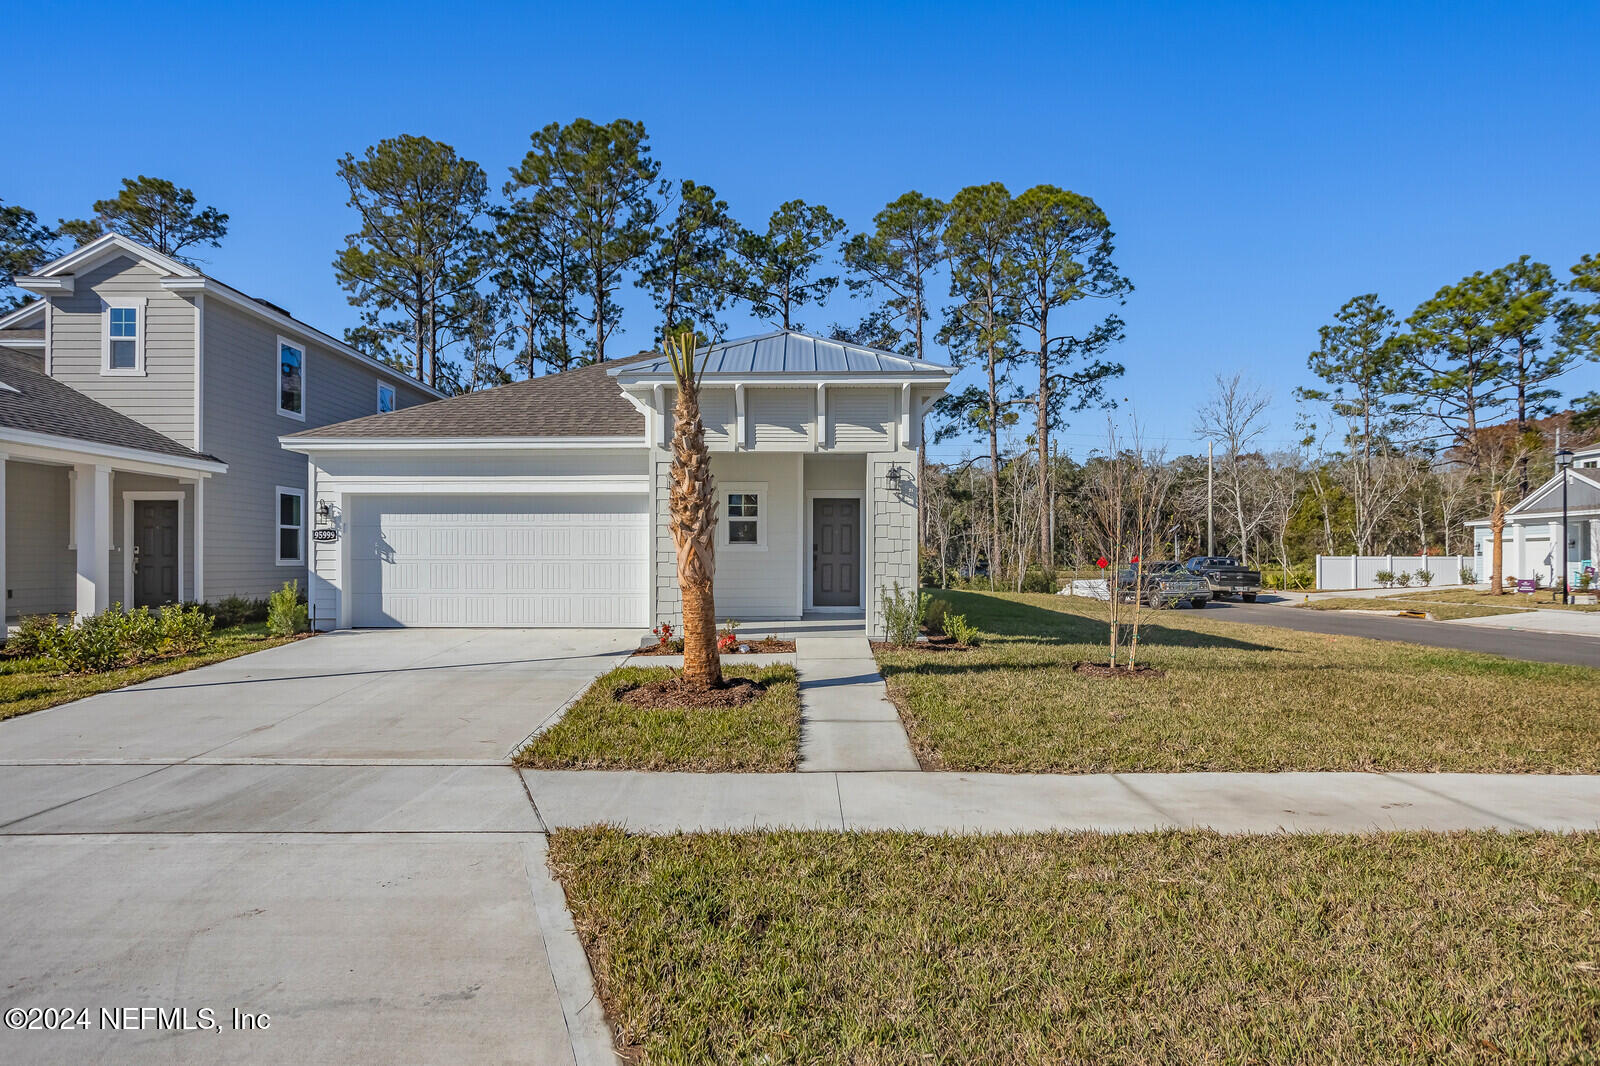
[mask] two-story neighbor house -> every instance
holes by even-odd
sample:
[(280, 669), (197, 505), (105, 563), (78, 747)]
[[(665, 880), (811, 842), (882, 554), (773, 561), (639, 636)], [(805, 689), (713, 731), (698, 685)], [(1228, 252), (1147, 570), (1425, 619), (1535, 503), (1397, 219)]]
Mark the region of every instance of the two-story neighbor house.
[[(558, 626), (637, 627), (680, 618), (675, 546), (668, 527), (674, 385), (664, 356), (646, 354), (285, 436), (284, 446), (311, 457), (315, 531), (311, 600), (324, 626)], [(719, 501), (714, 597), (720, 617), (794, 620), (819, 611), (864, 617), (877, 632), (881, 593), (896, 586), (916, 594), (917, 443), (923, 416), (950, 381), (950, 368), (887, 352), (786, 331), (713, 345), (696, 356), (705, 362), (701, 408)]]
[(307, 580), (309, 527), (307, 462), (277, 443), (286, 432), (404, 408), (438, 398), (438, 393), (267, 304), (122, 236), (107, 234), (16, 282), (41, 298), (0, 319), (0, 494), (5, 518), (0, 556), (7, 618), (43, 612), (90, 614), (117, 602), (134, 605), (265, 595), (288, 579)]
[[(1502, 536), (1502, 575), (1507, 578), (1536, 579), (1543, 588), (1559, 583), (1563, 551), (1566, 559), (1566, 577), (1569, 585), (1577, 582), (1584, 570), (1600, 564), (1600, 443), (1577, 448), (1568, 471), (1556, 470), (1549, 479), (1507, 511)], [(1478, 581), (1493, 580), (1493, 540), (1490, 517), (1483, 517), (1465, 523), (1473, 531)], [(1561, 520), (1563, 483), (1565, 483), (1567, 525), (1564, 539)]]

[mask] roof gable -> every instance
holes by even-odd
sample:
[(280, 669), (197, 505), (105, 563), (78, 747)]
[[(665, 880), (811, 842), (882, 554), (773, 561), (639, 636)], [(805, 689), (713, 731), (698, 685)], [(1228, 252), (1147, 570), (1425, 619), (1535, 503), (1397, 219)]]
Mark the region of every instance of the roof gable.
[(54, 277), (86, 270), (106, 259), (119, 254), (126, 255), (170, 276), (185, 277), (200, 277), (201, 271), (117, 233), (108, 233), (43, 266), (32, 277)]
[[(1553, 476), (1507, 512), (1507, 516), (1516, 516), (1559, 511), (1561, 507), (1561, 494), (1562, 476), (1558, 474)], [(1567, 481), (1568, 511), (1586, 510), (1600, 508), (1600, 482), (1590, 477), (1587, 470), (1569, 469)]]

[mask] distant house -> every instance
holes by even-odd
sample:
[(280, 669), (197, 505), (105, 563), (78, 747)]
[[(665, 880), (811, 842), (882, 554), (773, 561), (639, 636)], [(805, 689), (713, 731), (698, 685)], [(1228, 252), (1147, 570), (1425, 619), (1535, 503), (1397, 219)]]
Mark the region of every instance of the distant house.
[[(1556, 584), (1562, 555), (1562, 477), (1558, 472), (1508, 511), (1503, 532), (1502, 571), (1506, 578), (1536, 578), (1542, 587)], [(1600, 566), (1600, 443), (1576, 450), (1566, 478), (1567, 506), (1566, 546), (1568, 583), (1575, 583), (1585, 567)], [(1487, 516), (1465, 523), (1473, 530), (1477, 572), (1480, 582), (1492, 579), (1492, 534)]]
[[(557, 626), (636, 627), (680, 619), (675, 546), (669, 528), (669, 483), (675, 387), (664, 356), (646, 354), (283, 436), (284, 447), (311, 457), (315, 521), (311, 600), (324, 626)], [(950, 368), (885, 351), (784, 331), (709, 346), (696, 354), (705, 367), (701, 408), (717, 491), (715, 598), (719, 618), (792, 619), (819, 612), (863, 618), (876, 631), (881, 595), (895, 586), (916, 595), (917, 442), (924, 414), (948, 386)]]
[(123, 236), (107, 234), (16, 282), (41, 298), (0, 319), (0, 495), (4, 516), (0, 569), (7, 619), (42, 612), (90, 614), (114, 604), (147, 605), (230, 596), (261, 597), (291, 578), (306, 582), (310, 518), (307, 462), (277, 444), (283, 432), (414, 406), (441, 394), (277, 309)]

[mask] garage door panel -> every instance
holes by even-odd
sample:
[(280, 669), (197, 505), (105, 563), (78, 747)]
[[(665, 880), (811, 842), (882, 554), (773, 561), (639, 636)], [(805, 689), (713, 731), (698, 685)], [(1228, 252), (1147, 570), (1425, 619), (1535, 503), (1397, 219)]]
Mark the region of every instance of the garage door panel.
[(644, 497), (395, 497), (369, 497), (355, 502), (346, 541), (350, 551), (352, 620), (357, 626), (638, 626), (646, 624), (649, 528)]

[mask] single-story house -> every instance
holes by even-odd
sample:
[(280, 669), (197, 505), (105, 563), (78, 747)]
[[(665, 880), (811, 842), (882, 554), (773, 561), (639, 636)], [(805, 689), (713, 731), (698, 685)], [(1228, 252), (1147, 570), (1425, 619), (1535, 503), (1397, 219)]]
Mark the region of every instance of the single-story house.
[[(1536, 578), (1543, 588), (1556, 584), (1562, 551), (1562, 475), (1560, 471), (1507, 511), (1502, 542), (1502, 573), (1505, 578)], [(1565, 477), (1567, 501), (1565, 534), (1568, 584), (1575, 584), (1586, 567), (1600, 567), (1600, 444), (1575, 450), (1573, 461)], [(1473, 530), (1478, 580), (1492, 580), (1493, 539), (1488, 516), (1465, 523)]]
[[(644, 354), (283, 436), (283, 447), (309, 456), (312, 509), (310, 604), (319, 628), (399, 626), (544, 626), (641, 627), (680, 620), (668, 497), (675, 385), (664, 355)], [(909, 591), (916, 588), (917, 444), (924, 416), (950, 382), (950, 368), (883, 351), (785, 330), (703, 348), (702, 412), (719, 502), (715, 594), (718, 616), (750, 621), (795, 619), (821, 612), (861, 617), (876, 631), (880, 595), (897, 584)]]

